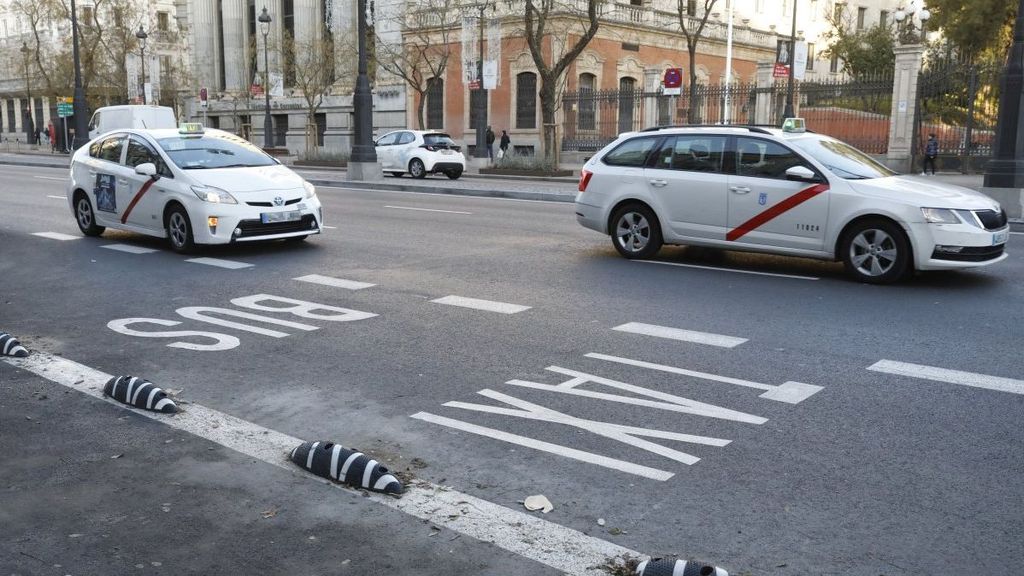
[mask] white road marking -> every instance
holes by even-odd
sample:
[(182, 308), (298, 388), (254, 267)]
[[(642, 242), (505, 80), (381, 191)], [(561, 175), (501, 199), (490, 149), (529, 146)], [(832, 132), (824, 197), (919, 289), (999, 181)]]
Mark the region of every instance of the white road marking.
[(48, 195), (47, 194), (47, 198), (56, 199), (65, 200), (67, 199), (66, 196)]
[(530, 306), (526, 306), (472, 298), (451, 295), (439, 299), (431, 300), (431, 302), (442, 304), (457, 306), (481, 310), (508, 314), (512, 314), (524, 311), (530, 309)]
[(887, 360), (881, 360), (866, 369), (873, 371), (912, 377), (966, 386), (1024, 395), (1024, 380), (1020, 380), (916, 364)]
[(796, 279), (809, 280), (819, 280), (820, 278), (816, 277), (764, 272), (744, 270), (739, 269), (680, 263), (659, 261), (647, 260), (632, 260), (635, 262), (692, 268), (748, 274)]
[(39, 176), (34, 176), (34, 178), (48, 180), (62, 181), (66, 181), (69, 179), (65, 177), (61, 177)]
[[(553, 200), (527, 199), (512, 198), (489, 196), (481, 196), (444, 193), (416, 192), (396, 190), (375, 190), (360, 188), (353, 188), (342, 186), (318, 185), (317, 188), (330, 188), (358, 192), (398, 194), (412, 194), (418, 196), (431, 196), (442, 197), (450, 199), (457, 198), (461, 199), (486, 200), (494, 200), (516, 202), (528, 202), (553, 204), (571, 207), (572, 202), (559, 201)], [(470, 188), (469, 191), (477, 191), (477, 189)]]
[(1024, 235), (1024, 232), (1008, 232), (1012, 235)]
[(434, 212), (456, 214), (469, 215), (473, 214), (471, 212), (457, 211), (446, 210), (436, 209), (431, 209), (411, 207), (385, 205), (384, 208), (419, 211)]
[(248, 263), (212, 258), (203, 257), (201, 258), (194, 258), (185, 260), (188, 262), (207, 265), (229, 269), (239, 269), (251, 267), (254, 265)]
[(81, 236), (77, 236), (54, 232), (38, 232), (31, 235), (33, 235), (45, 238), (62, 241), (77, 240), (82, 238)]
[[(286, 457), (302, 440), (191, 402), (187, 410), (171, 417), (155, 412), (131, 410), (136, 414), (216, 443), (240, 453), (344, 491), (348, 497), (365, 498), (423, 520), (485, 542), (572, 575), (601, 576), (607, 573), (598, 568), (610, 558), (626, 554), (644, 559), (639, 552), (589, 536), (578, 531), (442, 486), (416, 480), (399, 500), (387, 495), (352, 490), (340, 484), (332, 483), (303, 471)], [(103, 399), (102, 390), (110, 375), (75, 362), (34, 351), (28, 358), (1, 358), (8, 364), (31, 372), (47, 380), (96, 398)], [(111, 399), (104, 400), (129, 410)], [(421, 412), (413, 417), (432, 416)]]
[(732, 348), (748, 341), (747, 339), (710, 333), (701, 332), (641, 323), (631, 322), (617, 326), (611, 329), (618, 331), (702, 344), (728, 348)]
[(103, 248), (134, 254), (145, 254), (157, 252), (159, 250), (124, 244), (112, 244), (100, 246)]
[(331, 226), (323, 225), (322, 228), (327, 229), (337, 229), (337, 227), (333, 226)]
[(293, 278), (293, 280), (352, 290), (358, 290), (373, 287), (375, 284), (325, 276), (314, 274)]
[(766, 391), (758, 397), (786, 403), (796, 404), (819, 392), (823, 387), (798, 382), (788, 381), (780, 385), (770, 385), (734, 378), (684, 369), (642, 361), (596, 353), (586, 353), (586, 357), (609, 361), (633, 366), (652, 369), (670, 373), (693, 377), (757, 389)]

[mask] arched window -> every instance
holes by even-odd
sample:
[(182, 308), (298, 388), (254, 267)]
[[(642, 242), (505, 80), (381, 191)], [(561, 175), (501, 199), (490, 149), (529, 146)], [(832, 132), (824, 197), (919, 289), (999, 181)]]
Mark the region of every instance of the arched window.
[(634, 109), (636, 101), (636, 79), (631, 77), (622, 77), (619, 83), (619, 116), (618, 129), (619, 133), (626, 132), (634, 130)]
[(442, 78), (434, 77), (427, 80), (427, 90), (425, 94), (426, 101), (425, 105), (426, 109), (426, 129), (443, 129), (444, 111), (444, 82)]
[(588, 73), (584, 73), (579, 76), (579, 102), (578, 125), (578, 130), (592, 130), (596, 129), (596, 105), (594, 92), (596, 88), (596, 75)]
[(537, 100), (537, 95), (536, 74), (529, 72), (523, 72), (516, 75), (516, 129), (535, 129), (537, 124), (536, 120)]

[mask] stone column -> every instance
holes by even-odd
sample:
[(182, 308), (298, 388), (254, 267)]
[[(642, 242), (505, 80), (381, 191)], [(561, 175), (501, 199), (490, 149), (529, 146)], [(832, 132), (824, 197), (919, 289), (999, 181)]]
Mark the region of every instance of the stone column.
[(195, 57), (193, 62), (195, 77), (200, 86), (215, 87), (219, 86), (217, 71), (217, 13), (216, 0), (194, 0), (189, 7), (188, 22), (193, 49)]
[(321, 2), (317, 0), (294, 0), (294, 6), (295, 40), (301, 44), (309, 44), (320, 38), (320, 29), (322, 20), (321, 11)]
[(912, 160), (912, 151), (915, 112), (918, 104), (917, 99), (918, 78), (922, 65), (923, 45), (912, 44), (895, 47), (896, 56), (887, 158), (887, 165), (894, 170), (908, 173), (913, 171)]
[[(644, 97), (643, 115), (644, 114), (642, 129), (644, 128), (658, 125), (658, 96), (651, 98)], [(653, 68), (646, 68), (644, 72), (643, 89), (646, 93), (651, 94), (660, 92), (660, 78), (659, 69)]]
[(249, 52), (247, 28), (247, 13), (245, 0), (222, 0), (222, 10), (221, 15), (224, 53), (223, 60), (225, 71), (225, 89), (230, 91), (247, 90), (253, 78), (245, 77), (253, 72), (249, 67)]
[(772, 95), (770, 91), (773, 84), (773, 80), (772, 73), (775, 65), (771, 62), (757, 62), (756, 85), (757, 90), (755, 98), (755, 105), (754, 116), (752, 122), (758, 125), (763, 125), (774, 124), (771, 120), (772, 100)]

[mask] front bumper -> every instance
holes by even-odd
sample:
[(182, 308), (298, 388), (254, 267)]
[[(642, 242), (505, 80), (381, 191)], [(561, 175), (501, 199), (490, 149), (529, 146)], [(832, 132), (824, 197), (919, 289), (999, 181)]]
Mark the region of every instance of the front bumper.
[[(281, 239), (320, 233), (322, 228), (322, 208), (317, 198), (313, 197), (291, 206), (273, 207), (254, 207), (243, 204), (239, 205), (215, 204), (204, 205), (201, 209), (190, 213), (194, 239), (197, 244), (224, 244), (239, 242)], [(298, 212), (299, 218), (287, 221), (263, 223), (261, 214), (285, 213)], [(216, 226), (211, 226), (211, 218), (216, 218)]]
[(943, 270), (973, 268), (995, 264), (1008, 257), (1005, 248), (1009, 230), (1008, 226), (995, 230), (988, 230), (965, 224), (928, 224), (920, 223), (912, 227), (916, 233), (916, 269), (921, 270)]

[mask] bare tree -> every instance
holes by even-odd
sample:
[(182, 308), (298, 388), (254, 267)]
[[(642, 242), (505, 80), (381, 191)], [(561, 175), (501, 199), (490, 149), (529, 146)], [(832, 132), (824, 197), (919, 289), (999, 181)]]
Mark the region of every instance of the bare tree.
[(680, 26), (686, 41), (689, 59), (689, 99), (688, 122), (692, 124), (698, 122), (698, 108), (695, 104), (697, 100), (696, 52), (707, 22), (718, 0), (703, 0), (703, 14), (698, 18), (696, 12), (698, 0), (678, 0), (677, 7), (677, 13)]
[(283, 40), (283, 55), (285, 62), (293, 77), (293, 87), (300, 92), (306, 103), (306, 153), (310, 153), (317, 147), (316, 114), (333, 84), (333, 73), (334, 63), (331, 57), (335, 49), (334, 41), (327, 35), (306, 40), (297, 40), (286, 34)]
[(452, 32), (458, 25), (457, 0), (418, 0), (400, 14), (393, 17), (401, 19), (404, 31), (403, 38), (396, 43), (377, 42), (378, 57), (376, 62), (383, 70), (400, 78), (417, 94), (416, 121), (419, 129), (425, 129), (424, 110), (429, 89), (436, 79), (443, 79), (451, 53), (450, 38)]
[[(541, 81), (540, 94), (543, 129), (542, 152), (545, 163), (557, 166), (557, 154), (558, 150), (555, 118), (566, 70), (582, 52), (596, 34), (599, 28), (598, 7), (604, 0), (585, 0), (586, 10), (579, 9), (580, 2), (569, 0), (525, 0), (525, 38)], [(567, 49), (558, 55), (555, 48), (555, 35)], [(544, 38), (549, 38), (549, 53), (545, 54)], [(551, 58), (550, 64), (545, 57)]]

